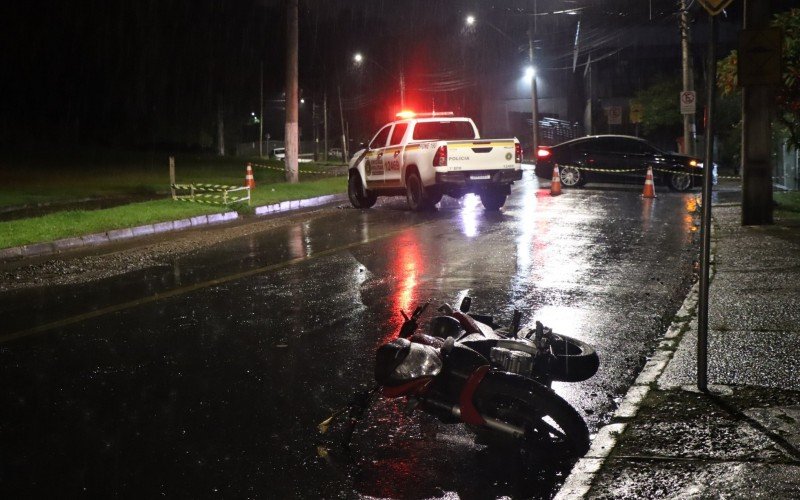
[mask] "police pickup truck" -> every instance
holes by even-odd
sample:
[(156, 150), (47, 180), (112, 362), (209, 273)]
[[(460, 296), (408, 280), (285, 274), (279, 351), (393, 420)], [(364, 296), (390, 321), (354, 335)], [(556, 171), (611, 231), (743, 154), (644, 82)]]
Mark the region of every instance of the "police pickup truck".
[(411, 209), (417, 211), (429, 209), (441, 200), (444, 194), (458, 199), (468, 193), (478, 194), (485, 209), (495, 211), (504, 205), (512, 184), (522, 176), (521, 166), (522, 152), (520, 144), (516, 138), (502, 139), (482, 139), (474, 122), (469, 117), (452, 117), (452, 113), (410, 114), (399, 113), (397, 120), (382, 127), (373, 137), (366, 148), (357, 152), (349, 163), (348, 197), (355, 208), (371, 208), (379, 196), (392, 196), (405, 195)]

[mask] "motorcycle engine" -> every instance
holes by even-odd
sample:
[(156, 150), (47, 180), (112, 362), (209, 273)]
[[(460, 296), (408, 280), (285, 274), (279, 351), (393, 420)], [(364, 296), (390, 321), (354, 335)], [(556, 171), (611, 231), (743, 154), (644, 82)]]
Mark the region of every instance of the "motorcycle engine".
[(492, 363), (502, 368), (506, 371), (526, 376), (530, 376), (533, 370), (533, 364), (534, 360), (530, 353), (512, 350), (500, 347), (493, 347), (490, 352), (490, 359)]

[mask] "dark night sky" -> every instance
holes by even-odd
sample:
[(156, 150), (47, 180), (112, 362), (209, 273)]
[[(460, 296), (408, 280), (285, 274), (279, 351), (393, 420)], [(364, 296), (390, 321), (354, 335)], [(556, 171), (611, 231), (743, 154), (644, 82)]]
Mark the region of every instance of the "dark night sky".
[[(4, 75), (0, 81), (0, 142), (7, 144), (76, 143), (139, 146), (159, 144), (209, 147), (213, 145), (218, 99), (223, 103), (228, 141), (242, 139), (242, 127), (250, 111), (259, 111), (259, 64), (264, 63), (264, 85), (269, 127), (279, 128), (285, 45), (285, 17), (283, 0), (94, 0), (34, 2), (2, 2), (0, 9), (0, 59)], [(585, 50), (598, 54), (618, 45), (626, 29), (651, 23), (674, 23), (675, 0), (522, 0), (492, 1), (462, 0), (300, 0), (300, 85), (304, 97), (320, 102), (326, 90), (330, 101), (341, 84), (346, 110), (375, 122), (396, 97), (393, 77), (369, 64), (354, 69), (351, 57), (357, 49), (394, 73), (401, 63), (408, 79), (409, 99), (428, 102), (433, 94), (442, 102), (468, 91), (476, 78), (490, 73), (517, 72), (527, 57), (526, 29), (536, 4), (539, 59), (553, 67), (571, 64), (571, 42), (578, 17), (584, 20)], [(478, 32), (465, 31), (463, 18), (469, 12), (486, 21)], [(554, 10), (587, 7), (580, 16), (548, 14)]]

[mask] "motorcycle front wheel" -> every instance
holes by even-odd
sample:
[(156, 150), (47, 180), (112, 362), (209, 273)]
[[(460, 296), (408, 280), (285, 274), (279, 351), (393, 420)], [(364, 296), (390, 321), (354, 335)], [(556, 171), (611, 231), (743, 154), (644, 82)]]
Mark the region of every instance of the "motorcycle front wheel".
[[(484, 379), (476, 390), (473, 400), (481, 414), (514, 427), (524, 430), (523, 444), (549, 449), (565, 451), (573, 455), (582, 456), (588, 451), (590, 443), (588, 429), (584, 420), (576, 410), (549, 388), (533, 380), (517, 375), (504, 372), (490, 372)], [(484, 426), (476, 430), (485, 437), (491, 434), (504, 434), (504, 432), (490, 426)]]
[(599, 367), (599, 358), (594, 348), (589, 344), (573, 338), (552, 333), (549, 341), (553, 357), (549, 365), (549, 375), (554, 381), (571, 382), (577, 382), (589, 379), (596, 373)]

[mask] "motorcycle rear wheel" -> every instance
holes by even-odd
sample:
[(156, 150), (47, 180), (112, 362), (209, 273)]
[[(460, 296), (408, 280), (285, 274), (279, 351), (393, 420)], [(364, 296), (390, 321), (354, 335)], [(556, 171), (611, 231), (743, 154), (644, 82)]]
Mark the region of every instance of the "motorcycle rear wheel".
[[(477, 389), (474, 400), (481, 413), (501, 421), (525, 429), (523, 444), (545, 449), (566, 451), (573, 455), (582, 456), (588, 451), (590, 443), (588, 429), (584, 420), (577, 411), (551, 389), (528, 378), (507, 373), (489, 374)], [(487, 437), (492, 435), (496, 436), (500, 433), (484, 426), (476, 430), (485, 441), (492, 442)]]
[(599, 367), (599, 358), (594, 348), (589, 344), (573, 338), (553, 333), (550, 340), (551, 350), (554, 356), (551, 360), (549, 367), (549, 374), (553, 381), (577, 382), (589, 379), (596, 373)]

